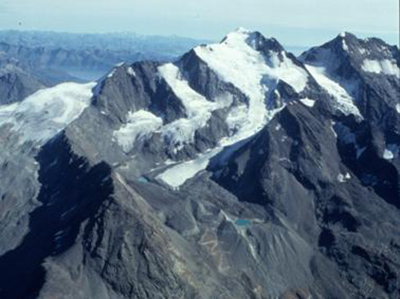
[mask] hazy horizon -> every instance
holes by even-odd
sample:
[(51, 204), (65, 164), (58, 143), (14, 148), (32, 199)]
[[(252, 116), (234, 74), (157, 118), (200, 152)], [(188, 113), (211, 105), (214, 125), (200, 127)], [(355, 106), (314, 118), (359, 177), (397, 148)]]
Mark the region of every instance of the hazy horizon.
[(177, 36), (207, 40), (219, 40), (229, 32), (240, 26), (263, 33), (267, 37), (275, 36), (282, 44), (298, 47), (306, 47), (320, 44), (336, 36), (339, 32), (346, 31), (351, 32), (362, 38), (376, 36), (391, 44), (399, 44), (398, 0), (354, 0), (350, 2), (346, 0), (329, 1), (303, 0), (301, 6), (294, 0), (267, 1), (257, 0), (238, 0), (232, 1), (220, 0), (217, 4), (210, 0), (205, 0), (201, 3), (192, 1), (174, 0), (165, 1), (157, 0), (149, 0), (144, 3), (133, 0), (119, 0), (112, 2), (88, 0), (84, 2), (73, 0), (68, 2), (43, 0), (33, 0), (26, 4), (21, 0), (5, 0), (0, 5), (0, 30), (47, 31), (74, 33), (109, 33), (130, 32), (142, 35)]

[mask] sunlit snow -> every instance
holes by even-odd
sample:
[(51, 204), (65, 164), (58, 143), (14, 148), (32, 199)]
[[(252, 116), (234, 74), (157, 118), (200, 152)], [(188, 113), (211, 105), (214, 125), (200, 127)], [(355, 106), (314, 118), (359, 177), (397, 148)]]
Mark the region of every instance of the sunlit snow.
[[(158, 68), (159, 76), (165, 80), (175, 94), (181, 101), (185, 109), (186, 117), (178, 119), (170, 123), (163, 125), (163, 120), (150, 112), (143, 110), (129, 113), (127, 119), (127, 123), (121, 126), (114, 134), (115, 139), (125, 152), (132, 151), (134, 143), (137, 138), (148, 136), (155, 131), (159, 132), (166, 142), (170, 143), (177, 149), (181, 148), (186, 144), (194, 142), (195, 132), (205, 126), (210, 118), (212, 111), (222, 108), (230, 106), (232, 102), (232, 98), (228, 96), (221, 96), (214, 99), (214, 101), (210, 101), (192, 89), (189, 85), (187, 81), (182, 78), (179, 68), (171, 63), (167, 63)], [(134, 74), (132, 69), (128, 67), (128, 73)]]
[(386, 148), (384, 149), (383, 158), (387, 160), (391, 160), (397, 158), (400, 154), (400, 146), (395, 144), (388, 144)]
[(394, 154), (388, 149), (385, 149), (383, 154), (383, 158), (387, 160), (390, 160), (394, 158)]
[(127, 72), (128, 74), (134, 77), (136, 76), (136, 74), (132, 67), (128, 67)]
[(203, 170), (207, 167), (211, 158), (220, 152), (222, 148), (216, 148), (206, 153), (201, 155), (196, 159), (189, 161), (181, 163), (168, 169), (156, 177), (166, 183), (170, 186), (175, 189), (179, 188), (182, 185), (189, 179), (193, 177), (198, 173)]
[(153, 132), (161, 127), (163, 123), (162, 119), (147, 111), (142, 110), (135, 112), (129, 112), (127, 118), (127, 124), (123, 125), (120, 129), (114, 132), (114, 136), (119, 145), (122, 147), (125, 152), (129, 152), (131, 149), (133, 144), (136, 139), (142, 137), (147, 136)]
[(380, 74), (382, 73), (386, 75), (392, 75), (398, 77), (396, 78), (400, 78), (400, 70), (395, 61), (389, 60), (390, 59), (379, 60), (375, 60), (365, 59), (362, 65), (362, 69), (366, 72)]
[(78, 117), (89, 104), (92, 96), (92, 89), (96, 83), (81, 84), (75, 83), (64, 83), (54, 87), (38, 91), (21, 102), (6, 106), (0, 106), (0, 126), (6, 124), (12, 125), (10, 130), (18, 132), (20, 138), (20, 142), (31, 141), (45, 142), (62, 130), (70, 123)]
[(305, 105), (312, 108), (314, 106), (315, 102), (316, 101), (311, 99), (305, 98), (304, 99), (300, 99), (300, 103), (301, 102)]
[(361, 114), (358, 109), (354, 103), (354, 98), (338, 83), (328, 76), (326, 72), (324, 67), (318, 67), (310, 65), (305, 66), (315, 79), (319, 85), (325, 89), (334, 99), (334, 107), (346, 115), (352, 114), (361, 118)]
[(231, 102), (230, 98), (222, 97), (218, 98), (213, 102), (208, 100), (190, 87), (187, 81), (183, 79), (177, 66), (171, 63), (169, 63), (157, 68), (160, 74), (172, 89), (175, 94), (181, 101), (188, 117), (179, 119), (169, 124), (162, 128), (162, 134), (169, 140), (177, 146), (192, 142), (194, 141), (195, 132), (206, 125), (211, 116), (212, 111), (229, 106)]
[(349, 180), (351, 179), (351, 177), (349, 173), (344, 174), (340, 173), (337, 177), (338, 181), (342, 183), (344, 183)]

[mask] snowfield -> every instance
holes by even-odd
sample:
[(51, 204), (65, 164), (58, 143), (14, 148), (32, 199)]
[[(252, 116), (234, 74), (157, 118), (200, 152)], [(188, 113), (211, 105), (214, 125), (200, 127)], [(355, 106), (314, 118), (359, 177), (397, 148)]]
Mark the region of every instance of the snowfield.
[(175, 94), (181, 101), (185, 109), (187, 117), (176, 120), (171, 123), (163, 125), (162, 119), (147, 111), (128, 112), (128, 123), (120, 127), (114, 134), (115, 139), (126, 153), (132, 150), (136, 139), (144, 136), (148, 136), (157, 131), (162, 135), (166, 142), (170, 143), (178, 149), (183, 147), (186, 144), (194, 142), (195, 132), (207, 125), (207, 123), (211, 116), (212, 111), (229, 106), (232, 102), (229, 97), (223, 97), (215, 99), (215, 101), (209, 101), (190, 87), (187, 81), (183, 79), (177, 66), (171, 63), (162, 65), (158, 68), (158, 72), (161, 78), (163, 78), (171, 88)]
[(114, 132), (114, 136), (116, 140), (125, 152), (129, 152), (132, 148), (132, 146), (136, 139), (139, 138), (148, 136), (161, 127), (163, 123), (162, 119), (147, 111), (142, 110), (135, 112), (129, 112), (127, 118), (127, 124), (123, 125), (120, 129)]
[(336, 81), (329, 77), (324, 67), (319, 67), (305, 64), (306, 68), (311, 74), (320, 86), (323, 88), (333, 97), (334, 101), (333, 103), (335, 108), (342, 112), (346, 115), (352, 114), (361, 118), (362, 118), (360, 111), (354, 103), (354, 98)]
[(175, 94), (181, 101), (188, 117), (179, 119), (169, 124), (162, 128), (162, 133), (164, 137), (174, 145), (179, 147), (194, 141), (195, 132), (205, 126), (210, 118), (212, 111), (229, 106), (232, 103), (222, 98), (218, 99), (214, 102), (208, 100), (190, 87), (187, 81), (183, 80), (178, 67), (171, 63), (169, 63), (157, 68), (161, 76), (172, 89)]
[(303, 98), (305, 99), (300, 99), (300, 103), (301, 102), (305, 105), (311, 108), (314, 106), (315, 102), (315, 100), (309, 99), (307, 98)]
[(278, 53), (271, 53), (271, 61), (267, 62), (262, 54), (251, 47), (251, 38), (252, 32), (240, 27), (238, 30), (227, 35), (223, 42), (219, 44), (208, 45), (195, 48), (195, 53), (216, 73), (226, 82), (231, 83), (245, 94), (249, 99), (249, 103), (247, 111), (235, 112), (234, 123), (230, 126), (240, 126), (241, 139), (249, 137), (259, 130), (275, 115), (266, 109), (265, 98), (269, 91), (269, 86), (280, 80), (284, 81), (293, 87), (297, 92), (301, 92), (306, 86), (308, 79), (308, 75), (304, 70), (297, 66), (283, 53), (283, 61), (279, 60)]
[(366, 72), (370, 72), (370, 73), (390, 75), (395, 76), (400, 79), (400, 70), (395, 61), (387, 60), (389, 59), (379, 60), (375, 60), (365, 59), (362, 65), (362, 69)]
[(19, 143), (30, 141), (41, 143), (45, 142), (61, 131), (70, 123), (78, 117), (90, 103), (92, 96), (92, 89), (96, 83), (81, 84), (75, 83), (64, 83), (54, 87), (38, 91), (21, 102), (5, 106), (0, 106), (0, 126), (9, 124), (11, 127), (11, 131), (17, 133), (19, 137)]

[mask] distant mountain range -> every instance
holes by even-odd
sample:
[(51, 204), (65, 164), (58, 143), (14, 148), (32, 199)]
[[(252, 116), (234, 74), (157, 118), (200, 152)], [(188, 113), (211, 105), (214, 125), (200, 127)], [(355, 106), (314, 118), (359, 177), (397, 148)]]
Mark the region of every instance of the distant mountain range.
[[(11, 76), (16, 78), (22, 76), (22, 71), (41, 83), (34, 88), (34, 83), (21, 78), (20, 93), (26, 96), (28, 91), (37, 90), (41, 85), (50, 86), (63, 82), (86, 82), (98, 79), (120, 62), (127, 62), (131, 63), (142, 60), (169, 61), (176, 59), (188, 50), (203, 42), (194, 39), (175, 37), (140, 36), (133, 34), (78, 34), (26, 31), (0, 31), (0, 66), (9, 65), (2, 72), (10, 73), (12, 69), (19, 70), (19, 74), (15, 73)], [(14, 92), (8, 97), (7, 102), (19, 101), (23, 98)], [(0, 86), (0, 92), (7, 94), (5, 87)], [(2, 82), (11, 79), (1, 78)], [(27, 83), (26, 92), (22, 90)], [(12, 64), (15, 68), (9, 68)], [(1, 101), (5, 102), (4, 97)]]
[[(172, 61), (142, 61), (115, 66), (98, 81), (84, 84), (65, 83), (41, 90), (19, 102), (0, 106), (0, 270), (0, 298), (119, 298), (261, 299), (268, 298), (400, 298), (400, 50), (376, 38), (360, 39), (350, 33), (342, 33), (327, 43), (311, 48), (298, 57), (287, 51), (277, 40), (240, 27), (217, 43), (197, 46)], [(45, 55), (44, 65), (49, 61), (61, 64), (65, 55)], [(88, 60), (77, 60), (82, 67)]]
[(0, 32), (0, 41), (14, 45), (18, 45), (33, 48), (44, 48), (52, 50), (62, 48), (66, 50), (74, 50), (81, 51), (89, 49), (99, 49), (105, 51), (130, 51), (134, 53), (142, 53), (152, 55), (161, 55), (165, 57), (176, 57), (180, 55), (195, 46), (201, 43), (206, 43), (210, 41), (176, 36), (161, 36), (141, 35), (133, 33), (121, 33), (89, 34), (66, 33), (56, 32), (34, 31), (26, 31), (6, 30)]

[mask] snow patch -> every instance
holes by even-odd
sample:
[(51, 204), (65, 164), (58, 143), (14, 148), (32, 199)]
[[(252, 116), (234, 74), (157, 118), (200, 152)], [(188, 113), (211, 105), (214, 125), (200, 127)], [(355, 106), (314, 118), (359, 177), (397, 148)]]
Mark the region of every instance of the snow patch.
[(366, 72), (380, 74), (382, 73), (386, 75), (390, 75), (395, 76), (400, 79), (400, 70), (395, 61), (393, 60), (386, 59), (382, 60), (377, 60), (365, 59), (362, 64), (362, 70)]
[(388, 149), (385, 149), (383, 154), (383, 158), (387, 160), (390, 160), (394, 158), (394, 154)]
[(127, 73), (132, 76), (135, 77), (136, 75), (136, 74), (132, 67), (128, 67), (127, 69)]
[(399, 156), (400, 152), (400, 146), (395, 144), (388, 144), (386, 148), (384, 149), (383, 158), (387, 160), (391, 160), (396, 158)]
[(337, 177), (337, 178), (340, 183), (344, 183), (351, 179), (351, 177), (349, 173), (344, 174), (340, 173)]
[(305, 105), (312, 108), (314, 106), (315, 102), (316, 101), (311, 99), (305, 98), (304, 99), (300, 99), (300, 103), (301, 102)]
[(342, 43), (342, 47), (345, 51), (349, 51), (349, 49), (347, 45), (345, 40), (343, 38)]
[(349, 51), (349, 49), (345, 39), (346, 35), (346, 34), (347, 33), (343, 32), (338, 35), (341, 37), (342, 47), (344, 51)]
[(149, 135), (161, 127), (163, 123), (162, 119), (147, 111), (143, 110), (140, 110), (136, 112), (129, 112), (127, 118), (127, 123), (117, 130), (113, 134), (117, 142), (122, 148), (125, 152), (129, 152), (131, 150), (136, 139), (144, 137)]
[(337, 137), (338, 139), (338, 136), (334, 128), (334, 125), (337, 124), (333, 121), (331, 121), (331, 126), (330, 127), (336, 139)]
[(109, 73), (107, 76), (107, 78), (112, 78), (116, 71), (116, 69), (114, 69), (110, 72)]
[(358, 49), (361, 55), (362, 54), (363, 55), (367, 53), (368, 51), (365, 49), (360, 47), (359, 49), (358, 47)]

